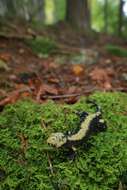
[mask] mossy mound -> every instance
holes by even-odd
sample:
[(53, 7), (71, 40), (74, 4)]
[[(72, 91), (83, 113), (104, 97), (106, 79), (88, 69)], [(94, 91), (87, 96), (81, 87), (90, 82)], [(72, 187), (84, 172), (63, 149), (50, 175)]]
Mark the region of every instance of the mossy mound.
[[(58, 105), (51, 101), (42, 105), (38, 105), (31, 101), (30, 100), (20, 101), (14, 105), (8, 105), (0, 115), (0, 168), (0, 190), (58, 190), (114, 190), (118, 185), (119, 179), (123, 172), (127, 171), (127, 95), (120, 93), (96, 93), (90, 97), (95, 100), (102, 107), (104, 119), (107, 121), (108, 128), (106, 132), (100, 133), (89, 140), (91, 146), (88, 150), (84, 150), (83, 146), (77, 150), (77, 156), (75, 160), (71, 161), (66, 158), (65, 150), (57, 150), (47, 145), (46, 140), (50, 133), (56, 131), (68, 131), (72, 128), (76, 128), (79, 122), (79, 118), (73, 112), (77, 110), (85, 110), (89, 112), (95, 112), (95, 109), (90, 107), (91, 106), (85, 103), (84, 98), (74, 105)], [(53, 169), (53, 176), (51, 173), (51, 167), (49, 163), (49, 156)]]
[(36, 37), (38, 38), (26, 40), (25, 43), (31, 48), (34, 53), (40, 56), (44, 57), (49, 55), (54, 52), (57, 48), (56, 42), (51, 39), (42, 37)]
[(108, 52), (113, 55), (121, 57), (127, 57), (127, 50), (124, 48), (117, 46), (109, 44), (110, 45), (108, 45), (105, 47)]

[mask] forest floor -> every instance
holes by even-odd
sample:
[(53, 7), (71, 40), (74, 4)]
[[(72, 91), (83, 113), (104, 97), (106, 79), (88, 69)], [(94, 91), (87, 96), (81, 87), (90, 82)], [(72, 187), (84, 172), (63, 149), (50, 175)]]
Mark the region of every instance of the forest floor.
[[(127, 48), (127, 44), (125, 41), (102, 34), (97, 37), (97, 33), (92, 39), (84, 34), (80, 34), (65, 26), (61, 25), (54, 28), (49, 28), (37, 33), (30, 28), (27, 28), (27, 33), (24, 29), (17, 27), (12, 29), (12, 35), (10, 31), (7, 36), (5, 33), (0, 34), (0, 106), (2, 110), (5, 104), (13, 103), (19, 99), (25, 97), (32, 97), (36, 101), (40, 103), (48, 99), (52, 99), (61, 102), (65, 102), (70, 104), (74, 103), (83, 95), (88, 95), (96, 91), (118, 91), (127, 92), (127, 57), (123, 57), (109, 53), (105, 48), (107, 44), (116, 44), (125, 49)], [(24, 43), (24, 38), (31, 36), (35, 36), (40, 35), (51, 37), (57, 42), (59, 48), (47, 57), (41, 56), (33, 52), (31, 48)]]
[[(1, 177), (0, 189), (87, 189), (107, 189), (123, 189), (125, 185), (127, 156), (126, 146), (127, 100), (127, 44), (126, 40), (121, 39), (103, 34), (94, 33), (91, 35), (75, 31), (68, 26), (61, 23), (52, 27), (46, 27), (42, 30), (36, 31), (30, 27), (23, 24), (15, 25), (10, 22), (0, 30), (0, 123), (1, 131), (0, 135), (1, 143), (1, 158), (0, 179)], [(68, 150), (64, 149), (57, 150), (47, 144), (47, 139), (52, 132), (60, 132), (70, 135), (69, 131), (76, 131), (80, 129), (80, 123), (86, 127), (85, 132), (93, 128), (92, 123), (93, 113), (95, 109), (90, 107), (84, 98), (77, 102), (81, 96), (87, 96), (91, 94), (90, 99), (94, 100), (103, 109), (103, 120), (99, 120), (99, 128), (101, 122), (106, 121), (108, 129), (95, 137), (91, 138), (87, 146), (85, 146), (87, 138), (82, 146), (77, 148), (76, 155), (76, 159), (72, 161), (67, 159), (67, 154)], [(82, 121), (86, 124), (82, 124), (77, 113), (84, 113), (84, 110), (88, 112), (89, 119)], [(16, 101), (24, 98), (31, 98), (35, 101)], [(101, 93), (103, 92), (126, 92), (124, 93)], [(87, 132), (80, 137), (85, 139)], [(55, 102), (50, 101), (45, 102), (50, 99), (54, 100)], [(100, 93), (93, 93), (96, 91), (100, 91)], [(89, 120), (92, 127), (89, 127)], [(12, 105), (5, 107), (8, 104)], [(56, 104), (56, 102), (63, 105)], [(41, 103), (46, 102), (46, 104)]]

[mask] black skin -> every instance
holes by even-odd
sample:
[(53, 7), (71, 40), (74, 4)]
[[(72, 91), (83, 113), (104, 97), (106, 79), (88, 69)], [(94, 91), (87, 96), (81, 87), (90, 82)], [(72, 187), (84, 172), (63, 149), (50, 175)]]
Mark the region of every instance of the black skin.
[[(63, 146), (66, 147), (67, 147), (69, 151), (68, 158), (72, 160), (74, 160), (74, 159), (76, 155), (76, 151), (73, 150), (73, 147), (76, 147), (81, 145), (84, 144), (85, 151), (86, 149), (87, 151), (90, 146), (90, 144), (86, 143), (89, 138), (93, 135), (98, 133), (99, 132), (107, 131), (106, 130), (107, 127), (105, 122), (103, 125), (103, 126), (97, 121), (99, 121), (99, 117), (98, 117), (96, 118), (95, 119), (91, 121), (91, 123), (89, 127), (90, 129), (86, 135), (82, 140), (73, 142), (71, 141), (67, 141), (67, 143)], [(95, 125), (98, 125), (98, 128), (95, 127)]]
[(80, 117), (80, 123), (82, 123), (88, 115), (88, 113), (83, 111), (84, 112), (79, 112), (75, 113)]

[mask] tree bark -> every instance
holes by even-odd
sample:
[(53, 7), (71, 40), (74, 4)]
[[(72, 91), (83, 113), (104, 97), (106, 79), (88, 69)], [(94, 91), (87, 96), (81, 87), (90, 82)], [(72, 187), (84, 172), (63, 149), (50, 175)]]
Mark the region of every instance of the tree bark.
[(89, 1), (87, 0), (67, 0), (67, 6), (66, 17), (66, 21), (68, 22), (75, 27), (81, 29), (89, 30), (90, 28), (90, 12)]
[(44, 20), (44, 2), (45, 4), (44, 0), (39, 0), (38, 3), (38, 11), (39, 9), (38, 16), (40, 21), (43, 20)]
[(120, 35), (121, 37), (122, 33), (123, 19), (123, 11), (124, 1), (123, 0), (119, 0), (119, 16), (118, 29), (118, 35)]

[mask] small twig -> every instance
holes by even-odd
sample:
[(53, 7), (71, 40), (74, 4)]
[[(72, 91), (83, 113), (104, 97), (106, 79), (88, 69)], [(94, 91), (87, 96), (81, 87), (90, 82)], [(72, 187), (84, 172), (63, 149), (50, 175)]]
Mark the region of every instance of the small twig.
[(123, 92), (127, 92), (127, 88), (121, 88), (123, 87), (119, 88), (115, 88), (114, 90), (111, 91), (118, 91)]
[(74, 93), (76, 94), (70, 94), (56, 95), (51, 95), (53, 96), (49, 95), (44, 95), (41, 97), (48, 99), (62, 99), (74, 97), (85, 95), (90, 93), (98, 89), (94, 88), (92, 88), (87, 90), (82, 91), (82, 93), (76, 93), (78, 94)]
[(46, 128), (46, 126), (44, 120), (41, 120), (41, 125), (45, 130)]
[(20, 133), (19, 133), (16, 135), (20, 138), (21, 144), (21, 149), (24, 154), (25, 154), (25, 153), (27, 149), (28, 144), (28, 140), (26, 136), (24, 134)]
[(67, 45), (63, 44), (57, 44), (58, 48), (61, 49), (63, 50), (61, 51), (66, 51), (68, 54), (69, 52), (76, 53), (80, 53), (82, 49), (83, 48), (77, 48), (70, 46), (68, 47)]
[(47, 155), (49, 166), (51, 174), (54, 175), (53, 167), (51, 161), (51, 159), (47, 151)]
[(44, 95), (42, 96), (43, 98), (54, 99), (59, 99), (64, 98), (62, 99), (72, 97), (81, 96), (83, 94), (66, 94), (64, 95), (51, 95), (53, 96), (48, 95)]
[(0, 32), (0, 37), (3, 38), (8, 39), (21, 40), (28, 40), (33, 39), (33, 36), (31, 35), (21, 35), (13, 34), (15, 35), (11, 34), (8, 34), (7, 32), (7, 34)]

